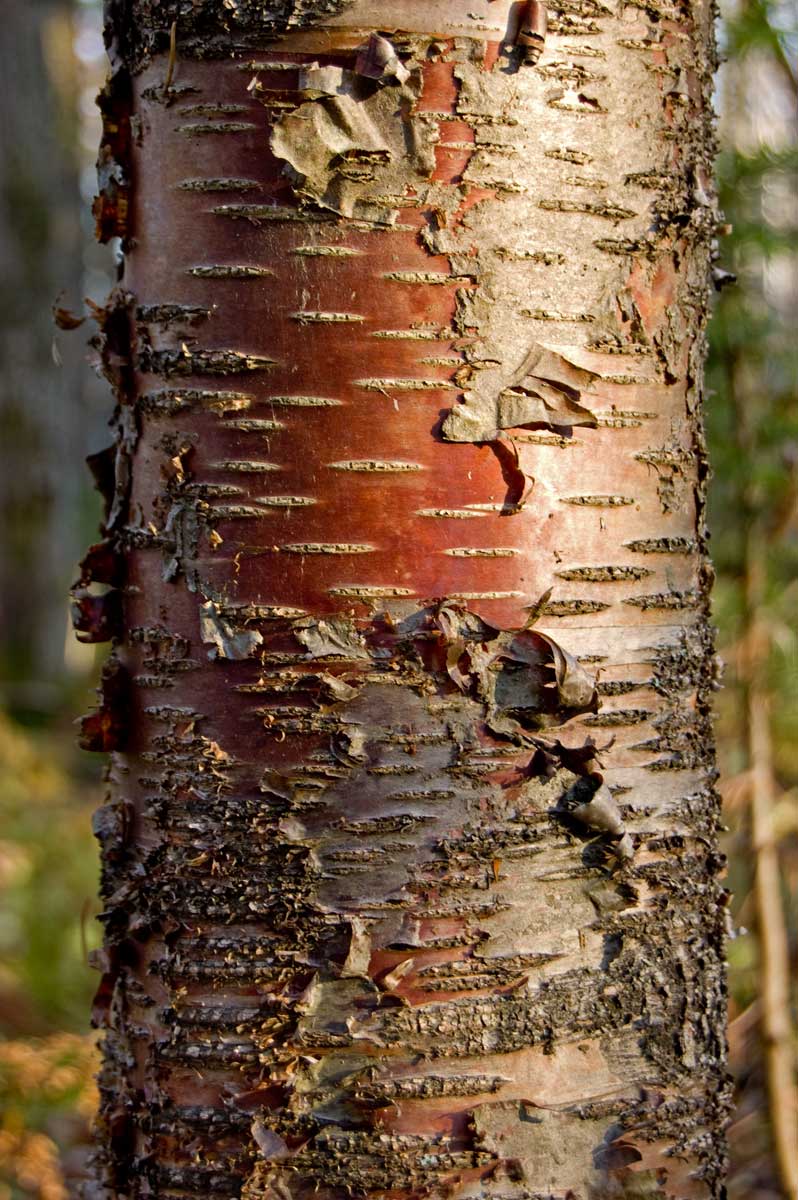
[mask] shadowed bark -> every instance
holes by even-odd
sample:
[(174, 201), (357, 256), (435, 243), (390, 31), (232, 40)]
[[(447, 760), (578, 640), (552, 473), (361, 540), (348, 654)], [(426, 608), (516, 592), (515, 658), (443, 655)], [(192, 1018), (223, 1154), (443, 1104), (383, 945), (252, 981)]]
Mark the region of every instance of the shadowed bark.
[(259, 1197), (720, 1197), (725, 1123), (723, 927), (708, 700), (715, 671), (708, 625), (700, 391), (709, 250), (717, 218), (709, 179), (711, 19), (704, 5), (611, 10), (589, 0), (550, 7), (547, 32), (540, 5), (396, 2), (355, 3), (109, 5), (115, 73), (106, 95), (98, 230), (127, 240), (125, 275), (103, 318), (99, 341), (118, 398), (116, 447), (93, 462), (109, 504), (104, 539), (83, 566), (83, 632), (116, 633), (101, 708), (84, 722), (85, 745), (113, 751), (109, 802), (97, 817), (104, 852), (107, 937), (97, 1015), (107, 1026), (97, 1194), (109, 1197), (204, 1195)]

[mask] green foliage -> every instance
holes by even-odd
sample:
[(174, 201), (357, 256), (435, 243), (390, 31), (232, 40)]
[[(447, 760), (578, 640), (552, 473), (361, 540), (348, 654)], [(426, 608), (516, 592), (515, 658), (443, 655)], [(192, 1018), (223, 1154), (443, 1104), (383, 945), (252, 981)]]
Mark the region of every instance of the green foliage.
[(98, 796), (98, 780), (83, 769), (76, 769), (77, 752), (71, 748), (72, 728), (59, 738), (54, 730), (30, 733), (0, 713), (0, 944), (0, 1030), (36, 1033), (53, 1029), (84, 1030), (89, 999), (95, 981), (86, 961), (86, 944), (97, 944), (96, 912), (97, 856), (91, 833), (90, 815)]
[(95, 1103), (93, 1076), (96, 1066), (95, 1038), (87, 1031), (87, 1015), (96, 978), (86, 961), (88, 947), (99, 943), (95, 920), (98, 868), (90, 818), (99, 796), (99, 779), (90, 759), (79, 764), (71, 722), (33, 731), (20, 726), (0, 710), (0, 978), (0, 1200), (67, 1200), (68, 1164), (83, 1162), (89, 1122)]

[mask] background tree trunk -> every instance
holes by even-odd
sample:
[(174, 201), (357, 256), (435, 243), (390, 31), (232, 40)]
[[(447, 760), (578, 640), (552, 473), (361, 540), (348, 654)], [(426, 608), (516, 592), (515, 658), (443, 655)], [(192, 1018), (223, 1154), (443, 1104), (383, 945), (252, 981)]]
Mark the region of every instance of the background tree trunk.
[(725, 1123), (723, 928), (708, 701), (715, 671), (707, 622), (703, 447), (699, 411), (709, 250), (716, 223), (709, 172), (712, 48), (708, 5), (607, 8), (593, 0), (552, 5), (542, 58), (540, 7), (485, 0), (471, 3), (336, 3), (117, 3), (107, 6), (114, 75), (105, 96), (98, 231), (127, 239), (125, 278), (101, 319), (100, 346), (118, 397), (116, 448), (93, 463), (108, 500), (106, 540), (88, 554), (77, 599), (83, 636), (119, 635), (104, 677), (102, 707), (84, 722), (85, 745), (113, 751), (110, 800), (96, 822), (104, 849), (107, 940), (97, 1014), (107, 1025), (97, 1194), (294, 1196), (720, 1197)]
[(54, 328), (51, 311), (59, 290), (66, 289), (73, 303), (82, 281), (78, 183), (77, 118), (70, 90), (73, 79), (58, 77), (71, 60), (71, 3), (66, 0), (32, 0), (30, 4), (9, 6), (0, 29), (0, 99), (4, 116), (0, 130), (0, 269), (4, 283), (0, 322), (0, 439), (13, 447), (0, 476), (0, 625), (0, 671), (14, 707), (50, 710), (56, 696), (53, 684), (62, 681), (68, 617), (63, 598), (80, 548), (79, 518), (81, 485), (75, 472), (64, 470), (64, 462), (76, 462), (86, 454), (87, 424), (83, 393), (84, 351), (80, 345), (63, 345), (58, 368), (54, 361)]

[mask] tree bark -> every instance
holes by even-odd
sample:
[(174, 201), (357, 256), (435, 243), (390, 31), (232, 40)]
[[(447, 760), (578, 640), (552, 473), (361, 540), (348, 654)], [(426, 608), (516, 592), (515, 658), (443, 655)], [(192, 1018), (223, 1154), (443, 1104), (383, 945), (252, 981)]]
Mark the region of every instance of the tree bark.
[(607, 7), (595, 0), (558, 0), (545, 27), (541, 5), (445, 0), (161, 3), (108, 4), (113, 76), (105, 95), (98, 232), (126, 239), (125, 277), (101, 319), (99, 342), (117, 397), (115, 449), (93, 463), (108, 502), (105, 539), (86, 559), (77, 605), (85, 636), (116, 635), (99, 709), (84, 722), (85, 745), (112, 751), (109, 803), (99, 812), (107, 938), (96, 1014), (106, 1027), (97, 1196), (393, 1197), (720, 1197), (725, 1116), (723, 930), (709, 700), (716, 675), (708, 623), (700, 398), (710, 246), (717, 220), (711, 188), (711, 16), (708, 4)]

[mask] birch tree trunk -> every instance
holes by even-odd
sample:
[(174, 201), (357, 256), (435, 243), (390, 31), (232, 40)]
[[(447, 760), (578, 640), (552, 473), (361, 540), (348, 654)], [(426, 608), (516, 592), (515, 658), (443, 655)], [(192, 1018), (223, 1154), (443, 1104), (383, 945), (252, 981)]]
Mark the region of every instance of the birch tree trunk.
[(556, 0), (544, 35), (543, 8), (499, 0), (349, 0), (111, 1), (107, 15), (114, 74), (105, 96), (98, 231), (126, 239), (125, 277), (102, 318), (98, 342), (117, 396), (115, 449), (93, 463), (108, 500), (105, 540), (86, 559), (76, 605), (84, 637), (116, 636), (99, 710), (84, 721), (84, 744), (113, 751), (109, 801), (96, 820), (103, 847), (106, 943), (96, 1016), (107, 1025), (96, 1190), (98, 1197), (413, 1198), (717, 1197), (723, 1194), (724, 1056), (723, 909), (708, 701), (715, 674), (707, 616), (701, 381), (710, 245), (717, 222), (710, 179), (711, 7)]

